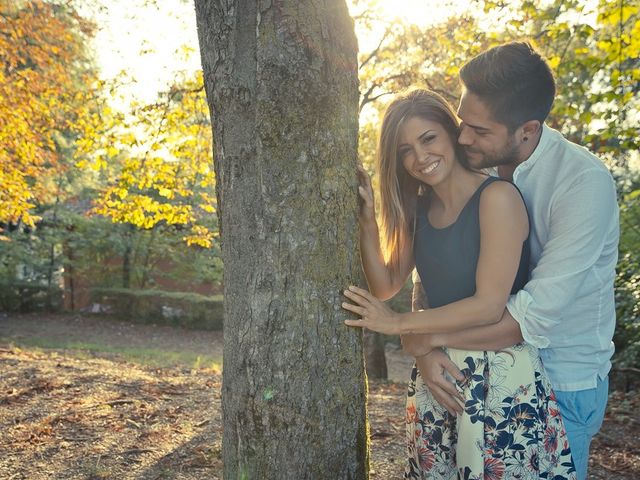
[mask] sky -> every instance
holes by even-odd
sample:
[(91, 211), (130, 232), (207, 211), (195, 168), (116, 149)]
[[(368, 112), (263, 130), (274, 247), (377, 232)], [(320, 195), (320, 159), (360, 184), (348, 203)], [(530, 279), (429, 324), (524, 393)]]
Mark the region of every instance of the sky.
[[(120, 97), (112, 100), (114, 107), (124, 110), (133, 99), (146, 103), (154, 102), (159, 91), (166, 90), (179, 71), (193, 72), (200, 68), (200, 62), (193, 0), (98, 0), (90, 3), (81, 13), (95, 20), (98, 28), (94, 42), (103, 79), (110, 80), (117, 78), (125, 82), (118, 90)], [(424, 26), (444, 20), (448, 16), (470, 11), (478, 14), (478, 0), (377, 0), (387, 19), (393, 19), (420, 24)], [(365, 37), (362, 32), (357, 32), (361, 51), (372, 51), (385, 27), (381, 24), (379, 32)], [(597, 0), (583, 0), (594, 7)], [(486, 21), (497, 21), (489, 17)], [(352, 14), (358, 10), (352, 7)], [(182, 50), (185, 45), (188, 52)]]
[[(113, 98), (114, 105), (124, 108), (132, 98), (144, 102), (154, 102), (158, 93), (169, 85), (179, 71), (191, 72), (200, 68), (195, 13), (192, 1), (178, 0), (159, 0), (154, 3), (147, 0), (111, 0), (98, 7), (82, 12), (97, 21), (98, 29), (94, 42), (99, 66), (105, 81), (121, 77), (121, 72), (126, 72), (125, 83), (119, 90), (123, 98)], [(443, 19), (449, 14), (456, 14), (469, 8), (469, 1), (459, 0), (387, 0), (380, 2), (387, 17), (427, 24)], [(360, 48), (364, 51), (374, 48), (377, 41), (374, 35), (368, 38), (359, 37)], [(191, 55), (177, 54), (185, 45), (191, 51)]]
[[(194, 7), (192, 1), (176, 0), (161, 0), (157, 2), (159, 6), (147, 5), (145, 0), (111, 0), (103, 7), (86, 12), (96, 21), (98, 28), (94, 42), (102, 78), (110, 80), (120, 76), (122, 72), (126, 72), (126, 84), (119, 90), (125, 98), (115, 103), (123, 103), (132, 98), (146, 102), (153, 102), (157, 97), (157, 93), (165, 88), (175, 77), (178, 71), (195, 71), (200, 68), (200, 64)], [(186, 55), (182, 50), (183, 45), (191, 49), (190, 55)]]

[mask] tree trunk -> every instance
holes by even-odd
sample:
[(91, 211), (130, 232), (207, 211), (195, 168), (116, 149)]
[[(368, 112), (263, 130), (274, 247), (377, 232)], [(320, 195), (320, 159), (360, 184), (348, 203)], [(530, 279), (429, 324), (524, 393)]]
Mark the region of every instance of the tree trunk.
[(368, 378), (379, 379), (388, 379), (388, 373), (385, 352), (385, 340), (383, 335), (372, 331), (364, 331), (364, 339), (365, 359), (366, 371)]
[(124, 227), (125, 230), (124, 237), (126, 243), (125, 245), (125, 249), (123, 253), (122, 268), (122, 288), (126, 289), (130, 288), (131, 282), (132, 259), (133, 253), (133, 237), (132, 239), (134, 233), (133, 229), (136, 228), (131, 224), (126, 224)]
[(357, 79), (357, 48), (352, 24), (344, 0), (195, 1), (206, 92), (214, 126), (216, 178), (224, 271), (223, 452), (225, 479), (363, 479), (368, 477), (368, 456), (366, 430), (366, 393), (361, 334), (343, 325), (348, 313), (341, 309), (342, 291), (348, 284), (361, 283), (357, 236), (357, 183), (356, 174), (358, 86)]
[[(47, 311), (54, 311), (53, 302), (53, 295), (52, 288), (56, 259), (55, 249), (56, 235), (51, 236), (49, 248), (49, 263), (47, 269), (47, 290), (46, 303), (45, 307)], [(56, 197), (56, 201), (54, 205), (50, 229), (54, 230), (58, 227), (57, 216), (59, 204), (59, 197)]]

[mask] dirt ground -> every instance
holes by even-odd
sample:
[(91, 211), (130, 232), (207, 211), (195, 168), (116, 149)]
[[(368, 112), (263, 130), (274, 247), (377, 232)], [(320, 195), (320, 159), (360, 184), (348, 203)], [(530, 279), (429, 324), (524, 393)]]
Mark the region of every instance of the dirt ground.
[[(222, 479), (221, 447), (220, 372), (213, 369), (176, 367), (158, 368), (131, 363), (113, 354), (92, 354), (18, 346), (41, 337), (65, 339), (127, 347), (143, 346), (147, 348), (188, 349), (203, 355), (222, 357), (222, 335), (218, 332), (196, 332), (71, 316), (4, 316), (0, 314), (0, 457), (0, 480), (78, 479), (94, 480), (111, 479)], [(391, 382), (370, 381), (369, 403), (372, 453), (372, 478), (401, 479), (404, 466), (404, 377), (408, 374), (410, 359), (391, 347), (388, 354)], [(636, 392), (612, 392), (605, 424), (593, 443), (590, 473), (590, 479), (640, 479), (640, 400)]]

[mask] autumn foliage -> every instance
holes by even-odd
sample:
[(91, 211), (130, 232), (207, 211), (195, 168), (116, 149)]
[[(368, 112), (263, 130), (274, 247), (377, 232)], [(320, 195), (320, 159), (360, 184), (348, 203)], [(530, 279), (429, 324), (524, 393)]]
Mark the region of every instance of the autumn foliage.
[(109, 170), (109, 165), (115, 162), (120, 166), (119, 171), (111, 175), (107, 185), (97, 200), (94, 212), (110, 218), (117, 223), (128, 223), (142, 229), (152, 229), (160, 225), (179, 226), (184, 230), (183, 239), (190, 245), (194, 244), (210, 249), (215, 234), (207, 221), (215, 211), (214, 182), (214, 173), (211, 162), (212, 134), (201, 72), (193, 78), (184, 79), (173, 86), (154, 103), (149, 105), (135, 105), (134, 110), (134, 119), (120, 135), (115, 136), (116, 145), (110, 145), (96, 161), (94, 168)]
[(0, 185), (0, 223), (22, 223), (33, 226), (38, 217), (33, 213), (34, 206), (54, 200), (59, 193), (55, 177), (74, 165), (74, 160), (86, 153), (74, 145), (77, 139), (85, 139), (92, 136), (101, 120), (93, 108), (95, 104), (91, 86), (97, 82), (97, 76), (90, 63), (87, 48), (94, 26), (78, 15), (72, 7), (65, 5), (55, 5), (42, 1), (0, 0)]

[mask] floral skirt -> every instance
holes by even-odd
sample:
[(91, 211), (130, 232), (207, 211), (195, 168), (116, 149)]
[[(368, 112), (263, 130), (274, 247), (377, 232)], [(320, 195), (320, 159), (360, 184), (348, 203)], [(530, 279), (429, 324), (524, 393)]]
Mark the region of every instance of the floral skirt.
[(404, 479), (475, 479), (482, 480), (505, 479), (575, 479), (576, 475), (565, 430), (556, 400), (536, 349), (525, 342), (498, 352), (448, 349), (448, 355), (464, 374), (465, 379), (456, 385), (465, 398), (464, 413), (454, 417), (437, 403), (423, 382), (418, 370), (414, 364), (408, 391), (406, 416), (408, 459)]

